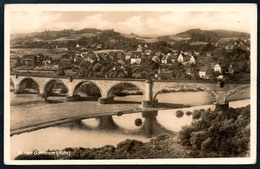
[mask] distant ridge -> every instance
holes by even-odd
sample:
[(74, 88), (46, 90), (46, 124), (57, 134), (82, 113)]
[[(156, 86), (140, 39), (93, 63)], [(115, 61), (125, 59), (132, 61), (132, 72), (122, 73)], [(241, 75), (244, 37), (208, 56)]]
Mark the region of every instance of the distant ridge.
[(11, 34), (11, 43), (20, 44), (26, 41), (57, 41), (62, 42), (73, 41), (77, 41), (82, 38), (98, 37), (101, 34), (108, 32), (114, 32), (110, 35), (115, 35), (119, 37), (139, 40), (144, 42), (151, 43), (161, 41), (165, 41), (173, 44), (178, 41), (182, 41), (182, 40), (191, 42), (198, 42), (213, 43), (223, 38), (229, 38), (240, 37), (249, 38), (250, 34), (249, 33), (234, 31), (218, 29), (214, 30), (203, 30), (198, 28), (186, 30), (186, 31), (175, 34), (160, 36), (143, 36), (132, 33), (129, 34), (117, 32), (112, 29), (104, 30), (93, 28), (86, 28), (81, 30), (65, 29), (57, 31), (48, 30), (48, 38), (46, 35), (46, 29), (41, 32), (36, 32), (20, 34)]

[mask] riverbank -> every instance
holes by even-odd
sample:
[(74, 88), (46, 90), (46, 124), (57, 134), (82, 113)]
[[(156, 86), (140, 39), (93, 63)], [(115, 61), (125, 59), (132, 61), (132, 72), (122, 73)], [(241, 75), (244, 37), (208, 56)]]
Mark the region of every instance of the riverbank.
[(50, 159), (56, 160), (60, 159), (64, 160), (77, 159), (142, 159), (165, 158), (189, 158), (189, 151), (179, 144), (176, 134), (172, 135), (173, 134), (162, 134), (146, 143), (136, 140), (127, 139), (123, 141), (116, 145), (118, 146), (107, 145), (100, 148), (81, 148), (83, 147), (75, 148), (66, 148), (62, 150), (51, 150), (44, 152), (38, 152), (35, 149), (34, 152), (29, 152), (22, 154), (18, 155), (14, 160), (34, 160), (45, 159), (52, 160)]

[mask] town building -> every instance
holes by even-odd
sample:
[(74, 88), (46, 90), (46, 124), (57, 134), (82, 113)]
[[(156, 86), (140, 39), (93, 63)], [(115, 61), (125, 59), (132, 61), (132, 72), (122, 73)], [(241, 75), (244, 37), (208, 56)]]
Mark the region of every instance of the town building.
[(234, 69), (232, 65), (231, 63), (228, 69), (228, 73), (230, 74), (234, 74)]
[(98, 44), (96, 47), (97, 50), (100, 50), (104, 47), (103, 46), (102, 44)]
[(14, 67), (18, 64), (16, 63), (20, 63), (20, 57), (16, 55), (11, 55), (10, 58), (10, 67)]
[(189, 64), (195, 64), (195, 59), (193, 55), (192, 55), (189, 62), (191, 63)]
[(174, 62), (174, 60), (169, 52), (167, 55), (163, 55), (162, 59), (161, 60), (162, 63), (165, 64), (173, 63), (172, 60), (172, 58)]
[(138, 52), (142, 52), (143, 48), (141, 45), (138, 45), (136, 52), (137, 51)]
[(36, 56), (35, 55), (27, 54), (29, 55), (24, 55), (21, 59), (21, 61), (22, 65), (29, 66), (35, 66), (36, 64)]
[(219, 73), (223, 72), (221, 70), (221, 68), (219, 64), (215, 64), (214, 69), (213, 69), (216, 74), (218, 72)]
[(184, 60), (183, 53), (181, 52), (178, 57), (177, 60), (178, 62), (182, 63)]
[(207, 66), (204, 66), (200, 68), (199, 73), (199, 77), (205, 79), (209, 79), (213, 78), (213, 72), (211, 68)]

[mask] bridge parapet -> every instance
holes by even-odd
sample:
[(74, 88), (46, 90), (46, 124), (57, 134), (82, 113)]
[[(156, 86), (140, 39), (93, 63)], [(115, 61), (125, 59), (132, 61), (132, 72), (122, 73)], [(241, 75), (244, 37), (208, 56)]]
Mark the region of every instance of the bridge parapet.
[(131, 84), (139, 88), (143, 92), (144, 96), (143, 105), (146, 106), (152, 106), (156, 101), (156, 97), (158, 93), (164, 89), (171, 87), (176, 88), (180, 88), (201, 89), (207, 92), (215, 98), (216, 104), (223, 105), (227, 103), (227, 98), (231, 95), (245, 88), (249, 88), (251, 84), (237, 84), (227, 83), (222, 86), (217, 83), (211, 83), (213, 82), (207, 83), (205, 82), (197, 83), (193, 81), (183, 81), (178, 80), (164, 81), (153, 80), (135, 79), (108, 79), (98, 78), (94, 79), (86, 78), (59, 77), (24, 76), (10, 75), (10, 79), (11, 79), (14, 85), (15, 91), (22, 90), (20, 89), (26, 88), (22, 82), (27, 79), (31, 79), (37, 83), (39, 88), (39, 92), (41, 95), (45, 95), (48, 88), (50, 82), (59, 80), (65, 85), (68, 91), (68, 96), (70, 97), (77, 96), (80, 87), (83, 83), (87, 82), (95, 84), (99, 88), (101, 95), (101, 99), (105, 100), (111, 98), (113, 91), (114, 87), (120, 84), (124, 83)]

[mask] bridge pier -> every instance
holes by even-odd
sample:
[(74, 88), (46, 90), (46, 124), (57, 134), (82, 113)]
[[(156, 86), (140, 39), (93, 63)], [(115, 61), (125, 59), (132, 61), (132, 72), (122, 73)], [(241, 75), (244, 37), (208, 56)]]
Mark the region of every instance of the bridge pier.
[(67, 96), (66, 99), (68, 102), (78, 101), (82, 98), (81, 97), (80, 95), (75, 95), (71, 96)]
[(141, 108), (151, 108), (155, 106), (157, 103), (158, 105), (158, 100), (156, 99), (157, 100), (147, 101), (145, 100), (141, 102)]
[(215, 110), (218, 111), (224, 111), (228, 109), (229, 107), (229, 103), (227, 102), (228, 103), (220, 104), (215, 104)]
[(154, 101), (152, 99), (153, 95), (152, 91), (153, 87), (153, 82), (150, 78), (149, 80), (145, 80), (145, 90), (146, 88), (145, 92), (146, 90), (145, 95), (145, 100), (142, 101), (141, 106), (143, 108), (149, 108), (154, 106)]
[(229, 107), (229, 103), (227, 101), (227, 97), (226, 92), (221, 90), (222, 91), (218, 91), (217, 94), (216, 99), (215, 110), (222, 111), (224, 111), (228, 109)]
[(110, 104), (114, 103), (114, 96), (110, 96), (112, 97), (104, 98), (100, 97), (98, 100), (98, 104)]
[(156, 109), (155, 111), (143, 112), (142, 113), (142, 117), (146, 118), (145, 119), (144, 126), (143, 125), (145, 132), (145, 134), (148, 136), (154, 133), (154, 129), (155, 125), (154, 127), (156, 120), (156, 116), (158, 115), (158, 111)]
[(100, 123), (98, 127), (98, 128), (103, 129), (117, 129), (117, 126), (113, 120), (112, 116), (110, 115), (106, 115), (108, 116), (104, 116), (100, 117)]
[(26, 87), (26, 83), (22, 83), (18, 86), (15, 86), (14, 90), (14, 94), (20, 94), (24, 93)]
[(48, 100), (48, 96), (46, 94), (42, 93), (40, 93), (39, 96), (41, 97), (43, 101), (47, 101)]

